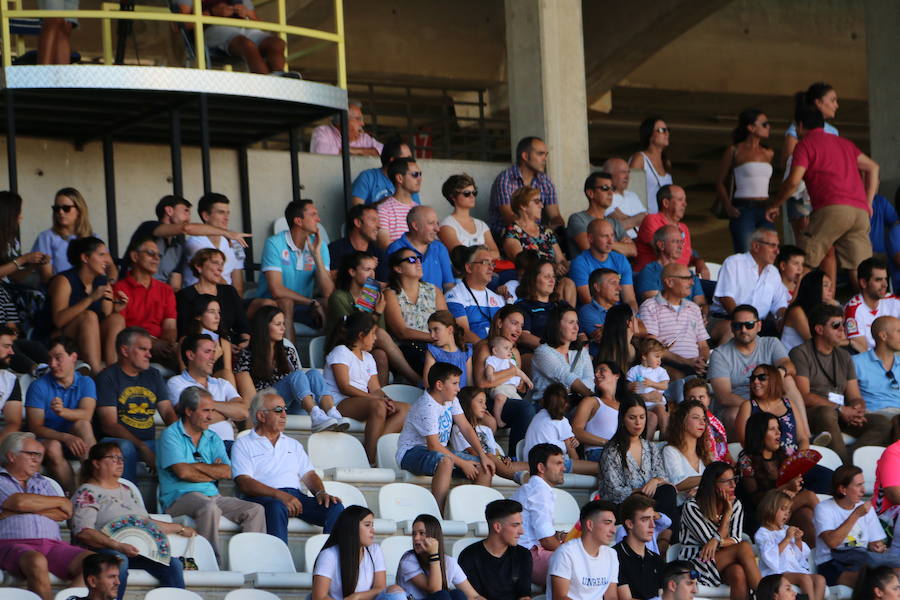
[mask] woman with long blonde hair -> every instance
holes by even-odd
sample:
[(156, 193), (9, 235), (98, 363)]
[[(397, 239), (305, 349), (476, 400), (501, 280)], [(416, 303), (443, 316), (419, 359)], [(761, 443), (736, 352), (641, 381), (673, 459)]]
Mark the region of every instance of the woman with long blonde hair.
[(51, 228), (40, 233), (36, 238), (32, 251), (37, 251), (50, 256), (50, 261), (40, 267), (40, 274), (42, 282), (46, 283), (53, 275), (73, 267), (67, 257), (67, 253), (69, 242), (74, 239), (93, 235), (87, 204), (80, 192), (74, 188), (66, 187), (56, 192), (53, 204), (51, 205), (53, 224)]

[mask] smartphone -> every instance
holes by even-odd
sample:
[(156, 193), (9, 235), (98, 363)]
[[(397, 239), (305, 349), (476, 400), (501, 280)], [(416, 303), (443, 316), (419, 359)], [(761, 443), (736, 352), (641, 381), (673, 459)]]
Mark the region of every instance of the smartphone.
[(356, 307), (361, 310), (368, 312), (374, 312), (380, 292), (380, 287), (376, 281), (372, 278), (368, 278), (363, 287), (362, 292), (356, 302)]

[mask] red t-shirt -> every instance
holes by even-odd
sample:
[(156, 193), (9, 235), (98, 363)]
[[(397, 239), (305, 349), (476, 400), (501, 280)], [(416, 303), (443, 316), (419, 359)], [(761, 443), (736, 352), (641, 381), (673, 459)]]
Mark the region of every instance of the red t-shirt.
[(900, 486), (900, 441), (897, 441), (886, 448), (883, 453), (877, 464), (876, 471), (876, 477), (872, 502), (878, 514), (881, 514), (895, 505), (887, 498), (883, 488)]
[(174, 292), (169, 285), (152, 278), (149, 288), (144, 287), (129, 274), (114, 285), (114, 290), (124, 292), (128, 297), (128, 303), (122, 313), (128, 327), (135, 326), (144, 327), (153, 337), (159, 337), (162, 332), (162, 324), (165, 319), (177, 319), (176, 302)]
[(823, 129), (816, 129), (804, 135), (793, 152), (793, 166), (803, 166), (806, 170), (803, 179), (806, 184), (814, 211), (830, 205), (847, 205), (868, 210), (865, 188), (857, 164), (857, 159), (861, 152), (852, 142), (836, 135), (827, 134)]
[[(657, 258), (653, 246), (653, 236), (658, 229), (666, 225), (670, 224), (663, 213), (654, 213), (646, 216), (643, 220), (636, 239), (637, 256), (634, 271), (638, 272), (645, 266)], [(677, 262), (689, 267), (692, 254), (691, 238), (688, 228), (682, 221), (676, 224), (681, 231), (684, 242), (682, 254)]]

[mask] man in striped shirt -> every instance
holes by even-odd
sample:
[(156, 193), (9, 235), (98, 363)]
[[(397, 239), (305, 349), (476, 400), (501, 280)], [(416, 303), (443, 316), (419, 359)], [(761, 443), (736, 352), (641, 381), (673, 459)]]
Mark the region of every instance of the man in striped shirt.
[(377, 239), (379, 247), (384, 249), (408, 231), (406, 216), (416, 205), (413, 195), (420, 191), (422, 180), (422, 173), (414, 158), (400, 158), (393, 161), (388, 167), (388, 176), (395, 188), (393, 196), (388, 197), (377, 204), (378, 216), (379, 221)]

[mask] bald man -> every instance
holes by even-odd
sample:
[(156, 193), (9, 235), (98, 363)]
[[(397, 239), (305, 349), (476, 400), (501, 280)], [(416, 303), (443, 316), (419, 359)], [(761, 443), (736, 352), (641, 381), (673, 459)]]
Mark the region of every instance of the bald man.
[(621, 295), (622, 301), (630, 305), (637, 315), (637, 305), (634, 292), (631, 266), (627, 259), (621, 254), (612, 249), (615, 239), (613, 225), (607, 219), (594, 219), (588, 227), (589, 247), (576, 257), (571, 264), (569, 274), (576, 286), (579, 306), (591, 302), (589, 283), (590, 274), (598, 268), (607, 268), (615, 271), (621, 275)]
[(860, 390), (868, 411), (882, 414), (893, 417), (900, 414), (900, 363), (897, 359), (895, 353), (900, 352), (900, 319), (892, 316), (881, 316), (874, 320), (871, 331), (875, 344), (874, 348), (852, 357), (857, 374)]
[(387, 247), (388, 256), (401, 249), (409, 249), (416, 253), (422, 264), (423, 275), (421, 280), (432, 284), (446, 292), (454, 287), (455, 283), (448, 250), (437, 238), (439, 230), (439, 222), (435, 210), (431, 207), (423, 205), (417, 205), (409, 211), (406, 217), (408, 231)]
[(625, 160), (621, 158), (610, 158), (604, 164), (602, 170), (611, 175), (614, 192), (612, 204), (607, 213), (606, 217), (617, 220), (623, 227), (632, 239), (637, 238), (637, 231), (647, 213), (647, 209), (637, 194), (627, 189), (630, 182), (630, 168)]

